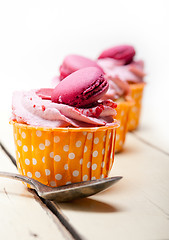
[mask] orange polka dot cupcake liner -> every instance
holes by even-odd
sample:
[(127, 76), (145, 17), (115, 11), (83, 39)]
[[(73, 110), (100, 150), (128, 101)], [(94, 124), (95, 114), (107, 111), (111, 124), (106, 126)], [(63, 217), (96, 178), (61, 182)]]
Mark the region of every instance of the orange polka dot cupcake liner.
[(124, 145), (126, 137), (128, 122), (128, 120), (131, 108), (134, 104), (134, 101), (131, 99), (129, 98), (125, 100), (127, 101), (119, 102), (116, 109), (117, 112), (116, 119), (119, 122), (120, 126), (121, 127), (117, 128), (116, 133), (115, 152), (119, 152), (123, 150)]
[(115, 145), (116, 129), (119, 125), (116, 122), (114, 126), (87, 128), (53, 128), (55, 129), (41, 127), (37, 127), (19, 123), (12, 121), (13, 127), (15, 147), (16, 147), (16, 160), (19, 173), (26, 176), (31, 177), (46, 185), (53, 187), (84, 181), (98, 179), (107, 177), (113, 165), (114, 159)]
[(131, 110), (129, 114), (128, 123), (128, 131), (130, 131), (134, 130), (138, 127), (140, 119), (140, 116), (142, 104), (143, 92), (145, 85), (145, 83), (138, 83), (136, 84), (130, 84), (131, 93), (130, 95), (133, 100), (134, 100), (134, 104), (131, 108)]

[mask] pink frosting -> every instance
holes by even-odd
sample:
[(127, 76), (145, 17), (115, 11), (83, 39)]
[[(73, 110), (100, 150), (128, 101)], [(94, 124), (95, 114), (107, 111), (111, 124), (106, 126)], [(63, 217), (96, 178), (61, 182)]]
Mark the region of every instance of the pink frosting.
[(113, 125), (113, 118), (116, 114), (116, 110), (114, 109), (117, 105), (112, 100), (102, 101), (98, 102), (96, 105), (90, 108), (79, 108), (68, 106), (69, 105), (55, 103), (50, 100), (50, 95), (51, 89), (42, 89), (40, 90), (34, 90), (22, 92), (14, 92), (13, 96), (12, 105), (12, 120), (22, 123), (25, 123), (31, 125), (37, 126), (52, 127), (52, 128), (59, 127), (65, 127), (69, 126), (78, 127), (91, 127), (109, 125)]
[(103, 59), (99, 59), (97, 62), (103, 69), (105, 73), (105, 77), (109, 83), (109, 88), (107, 92), (104, 96), (104, 99), (109, 98), (114, 99), (112, 100), (117, 99), (122, 96), (126, 96), (129, 92), (130, 90), (128, 82), (129, 83), (138, 83), (143, 82), (143, 79), (145, 75), (144, 70), (143, 72), (144, 65), (143, 61), (134, 61), (129, 64), (125, 65), (123, 61), (119, 60), (120, 61), (109, 58), (105, 58)]

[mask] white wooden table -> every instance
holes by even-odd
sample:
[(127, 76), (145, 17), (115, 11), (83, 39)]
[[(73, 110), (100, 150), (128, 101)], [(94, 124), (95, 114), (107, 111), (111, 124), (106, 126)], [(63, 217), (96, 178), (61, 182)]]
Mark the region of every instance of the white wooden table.
[[(123, 179), (111, 188), (106, 191), (89, 198), (74, 201), (70, 203), (58, 203), (47, 201), (43, 201), (32, 191), (28, 191), (26, 187), (21, 183), (13, 180), (4, 179), (0, 179), (0, 239), (91, 239), (141, 239), (169, 239), (169, 140), (168, 136), (169, 132), (169, 128), (167, 125), (167, 119), (168, 115), (162, 117), (156, 113), (156, 108), (153, 108), (153, 104), (156, 94), (149, 99), (151, 84), (146, 87), (144, 98), (144, 104), (140, 127), (137, 131), (127, 134), (125, 147), (123, 152), (115, 155), (115, 163), (111, 172), (111, 176), (122, 175)], [(1, 121), (0, 138), (1, 143), (11, 155), (10, 156), (0, 147), (0, 171), (17, 172), (16, 168), (11, 160), (14, 155), (14, 149), (12, 133), (12, 128), (8, 123), (8, 116), (9, 112), (6, 113)], [(162, 106), (161, 111), (165, 111), (165, 106)]]
[(118, 44), (130, 44), (136, 47), (137, 57), (146, 60), (147, 85), (145, 89), (143, 109), (140, 127), (137, 131), (127, 134), (124, 152), (115, 155), (115, 162), (110, 176), (122, 175), (123, 179), (106, 191), (89, 198), (68, 203), (59, 204), (49, 201), (43, 201), (33, 191), (29, 191), (21, 182), (0, 178), (0, 240), (30, 240), (34, 239), (43, 240), (81, 239), (94, 240), (111, 239), (124, 240), (169, 240), (169, 126), (168, 101), (169, 77), (168, 64), (169, 40), (168, 27), (169, 17), (167, 0), (159, 1), (143, 0), (139, 2), (134, 0), (122, 1), (96, 1), (86, 0), (84, 4), (79, 1), (35, 1), (9, 0), (0, 2), (0, 78), (0, 140), (3, 150), (0, 146), (0, 171), (17, 172), (15, 165), (11, 161), (14, 156), (14, 148), (12, 132), (12, 128), (8, 123), (11, 110), (11, 93), (15, 90), (36, 88), (49, 86), (51, 78), (56, 75), (63, 58), (68, 54), (80, 54), (95, 59), (102, 49)]

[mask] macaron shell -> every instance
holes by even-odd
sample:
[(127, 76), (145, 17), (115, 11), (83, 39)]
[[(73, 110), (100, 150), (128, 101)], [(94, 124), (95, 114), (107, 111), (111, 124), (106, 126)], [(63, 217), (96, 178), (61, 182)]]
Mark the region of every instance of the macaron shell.
[(87, 106), (95, 102), (103, 96), (108, 89), (108, 84), (107, 80), (104, 79), (102, 70), (98, 68), (92, 67), (88, 67), (90, 68), (84, 68), (73, 73), (60, 82), (53, 91), (51, 98), (53, 102), (63, 103), (69, 105), (77, 107), (82, 107)]
[(63, 79), (72, 73), (83, 68), (90, 67), (96, 67), (103, 71), (99, 65), (94, 61), (88, 58), (78, 55), (70, 55), (66, 56), (61, 66), (60, 67), (60, 77), (61, 81)]
[(133, 59), (133, 58), (135, 55), (135, 50), (133, 46), (127, 45), (119, 45), (121, 46), (116, 46), (105, 50), (102, 52), (98, 58), (98, 59), (105, 58), (112, 58), (118, 60), (124, 60), (126, 65), (127, 64), (130, 63)]

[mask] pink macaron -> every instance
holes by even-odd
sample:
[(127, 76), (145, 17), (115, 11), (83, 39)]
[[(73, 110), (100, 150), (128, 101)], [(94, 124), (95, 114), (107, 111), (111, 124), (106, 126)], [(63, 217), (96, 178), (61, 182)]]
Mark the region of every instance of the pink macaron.
[(101, 67), (94, 61), (88, 58), (82, 56), (76, 55), (67, 55), (63, 61), (62, 66), (61, 64), (59, 71), (60, 69), (60, 80), (64, 79), (66, 77), (72, 73), (83, 68), (90, 67), (96, 67), (100, 69), (101, 71)]
[(127, 64), (131, 62), (132, 62), (133, 58), (135, 54), (135, 50), (132, 46), (128, 45), (118, 45), (120, 46), (116, 46), (105, 50), (99, 55), (98, 59), (105, 58), (112, 58), (118, 60), (124, 60), (124, 63)]
[(107, 81), (104, 77), (102, 70), (96, 67), (87, 67), (89, 68), (84, 68), (77, 71), (73, 73), (68, 76), (56, 86), (52, 93), (51, 98), (53, 102), (65, 104), (76, 107), (86, 107), (91, 105), (101, 98), (106, 92), (107, 91), (109, 86)]

